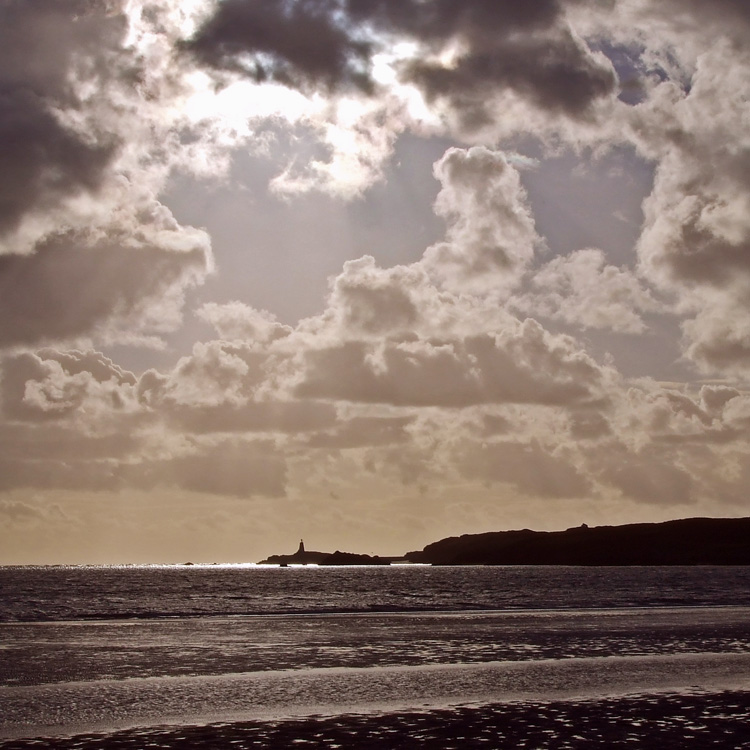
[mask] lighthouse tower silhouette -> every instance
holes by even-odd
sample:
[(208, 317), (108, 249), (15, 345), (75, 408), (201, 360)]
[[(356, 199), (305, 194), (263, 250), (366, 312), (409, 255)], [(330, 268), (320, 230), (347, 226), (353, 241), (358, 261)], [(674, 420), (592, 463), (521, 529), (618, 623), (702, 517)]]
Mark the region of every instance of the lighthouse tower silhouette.
[(299, 545), (299, 547), (296, 554), (298, 555), (300, 554), (304, 554), (305, 552), (304, 543), (302, 539), (301, 538)]

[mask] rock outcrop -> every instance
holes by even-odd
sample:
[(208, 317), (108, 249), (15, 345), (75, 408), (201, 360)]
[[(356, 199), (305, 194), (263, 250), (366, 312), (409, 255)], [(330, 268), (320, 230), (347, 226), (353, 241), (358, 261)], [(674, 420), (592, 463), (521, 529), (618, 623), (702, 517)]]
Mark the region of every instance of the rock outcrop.
[(450, 537), (428, 545), (423, 550), (407, 553), (408, 561), (443, 565), (465, 565), (470, 564), (503, 565), (692, 565), (702, 564), (723, 565), (750, 565), (750, 518), (729, 519), (693, 518), (665, 522), (596, 527), (580, 526), (557, 532), (538, 532), (529, 530), (505, 531)]

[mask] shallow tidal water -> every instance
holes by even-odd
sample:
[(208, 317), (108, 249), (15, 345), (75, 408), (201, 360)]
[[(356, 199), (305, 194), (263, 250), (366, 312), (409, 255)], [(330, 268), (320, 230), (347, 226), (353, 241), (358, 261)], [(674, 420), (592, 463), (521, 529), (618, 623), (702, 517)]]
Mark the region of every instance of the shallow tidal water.
[(700, 739), (700, 747), (750, 747), (750, 571), (743, 568), (334, 568), (174, 567), (156, 568), (0, 568), (0, 748), (229, 747), (603, 747), (657, 738), (660, 746)]

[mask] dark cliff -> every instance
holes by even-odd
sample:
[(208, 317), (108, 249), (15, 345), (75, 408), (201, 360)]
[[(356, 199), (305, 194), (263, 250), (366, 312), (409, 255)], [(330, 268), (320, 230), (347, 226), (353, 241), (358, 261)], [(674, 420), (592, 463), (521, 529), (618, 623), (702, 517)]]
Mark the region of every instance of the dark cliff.
[(492, 532), (447, 538), (428, 545), (421, 551), (407, 553), (408, 561), (443, 565), (485, 564), (490, 565), (686, 565), (704, 564), (725, 565), (750, 565), (750, 518), (725, 519), (693, 518), (674, 521), (588, 528), (584, 525), (559, 532), (537, 532), (529, 530)]
[(390, 565), (390, 559), (378, 556), (372, 556), (365, 554), (360, 554), (337, 551), (329, 555), (321, 560), (320, 565)]

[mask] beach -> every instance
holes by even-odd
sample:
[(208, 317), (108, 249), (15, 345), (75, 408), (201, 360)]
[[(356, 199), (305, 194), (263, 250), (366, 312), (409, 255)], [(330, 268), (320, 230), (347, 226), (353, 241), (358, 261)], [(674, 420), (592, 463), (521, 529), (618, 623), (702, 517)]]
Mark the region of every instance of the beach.
[(617, 656), (392, 667), (304, 669), (187, 677), (153, 677), (0, 688), (0, 698), (6, 712), (0, 723), (0, 747), (4, 750), (39, 747), (97, 750), (156, 747), (170, 748), (403, 747), (603, 747), (655, 738), (665, 747), (700, 738), (701, 746), (743, 747), (750, 739), (750, 654), (707, 653), (653, 656)]
[(39, 748), (93, 750), (164, 748), (487, 748), (750, 747), (750, 609), (746, 569), (518, 569), (465, 568), (376, 569), (101, 569), (0, 570), (7, 597), (0, 607), (0, 750)]
[(682, 748), (687, 747), (750, 748), (750, 691), (727, 691), (719, 693), (685, 694), (661, 694), (580, 701), (512, 702), (479, 706), (460, 706), (434, 710), (365, 714), (345, 714), (333, 717), (315, 716), (292, 719), (209, 724), (204, 726), (149, 727), (111, 733), (91, 733), (68, 737), (1, 741), (2, 750), (29, 750), (41, 747), (57, 750), (138, 750), (146, 748), (184, 749), (195, 748), (311, 748), (423, 748), (427, 750), (462, 750), (466, 748), (571, 748), (639, 747)]

